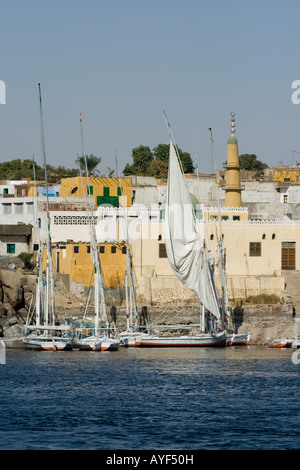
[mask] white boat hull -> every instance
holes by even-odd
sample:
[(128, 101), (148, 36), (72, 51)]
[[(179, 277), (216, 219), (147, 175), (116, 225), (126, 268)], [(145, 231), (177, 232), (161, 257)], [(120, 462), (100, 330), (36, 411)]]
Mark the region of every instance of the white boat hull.
[(270, 348), (288, 348), (292, 347), (292, 345), (293, 341), (286, 338), (282, 338), (275, 340), (271, 346), (270, 344)]
[(139, 347), (141, 344), (141, 335), (133, 333), (121, 333), (120, 336), (120, 347)]
[(58, 337), (54, 337), (52, 338), (48, 336), (31, 334), (23, 338), (23, 344), (25, 349), (30, 350), (71, 350), (73, 346), (72, 341)]
[(202, 334), (191, 336), (174, 336), (166, 337), (150, 335), (143, 335), (141, 338), (141, 342), (140, 347), (212, 347), (222, 347), (226, 346), (226, 332), (222, 332), (215, 335), (207, 334)]
[(251, 333), (246, 333), (242, 334), (229, 334), (227, 338), (227, 346), (241, 346), (248, 345), (250, 341)]
[(76, 341), (76, 347), (80, 349), (81, 350), (86, 350), (101, 351), (116, 350), (118, 349), (120, 345), (120, 341), (116, 339), (103, 336), (88, 336), (90, 337), (83, 338)]

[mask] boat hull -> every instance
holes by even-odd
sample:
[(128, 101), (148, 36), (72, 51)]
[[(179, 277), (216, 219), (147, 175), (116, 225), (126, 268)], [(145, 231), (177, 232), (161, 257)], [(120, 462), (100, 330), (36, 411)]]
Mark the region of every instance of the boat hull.
[(158, 336), (150, 335), (146, 335), (141, 337), (141, 342), (140, 347), (226, 347), (226, 336), (225, 332), (220, 334), (214, 335), (207, 334), (191, 336), (167, 337)]
[(38, 351), (46, 350), (50, 351), (59, 350), (71, 350), (73, 346), (72, 342), (68, 341), (69, 340), (64, 341), (59, 338), (52, 339), (40, 337), (41, 336), (32, 337), (24, 338), (23, 341), (24, 348), (27, 350), (40, 350)]
[(120, 334), (120, 347), (130, 347), (128, 348), (139, 347), (141, 344), (141, 336), (139, 335), (133, 334), (127, 333), (129, 334)]
[(87, 351), (111, 351), (116, 350), (118, 349), (120, 345), (120, 341), (112, 338), (100, 337), (88, 337), (77, 341), (76, 343), (76, 347), (80, 350)]
[(246, 333), (244, 334), (233, 334), (231, 339), (231, 335), (228, 336), (230, 336), (229, 340), (227, 344), (229, 346), (245, 346), (249, 344), (251, 335), (250, 333)]

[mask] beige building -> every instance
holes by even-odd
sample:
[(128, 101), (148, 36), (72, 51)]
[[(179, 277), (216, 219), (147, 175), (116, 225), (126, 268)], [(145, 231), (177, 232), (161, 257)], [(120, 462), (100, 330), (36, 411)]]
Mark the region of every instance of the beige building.
[[(297, 249), (300, 245), (300, 223), (286, 223), (234, 222), (229, 221), (222, 224), (223, 241), (226, 252), (226, 273), (229, 298), (233, 306), (240, 299), (244, 299), (249, 296), (263, 293), (276, 295), (280, 297), (284, 296), (285, 282), (287, 272), (300, 271), (300, 258), (297, 254)], [(195, 296), (179, 283), (169, 264), (166, 254), (163, 236), (163, 223), (157, 224), (143, 223), (137, 231), (137, 239), (132, 241), (133, 257), (136, 280), (139, 292), (146, 301), (157, 303), (163, 295), (164, 302), (168, 300), (172, 302), (184, 298), (191, 299)], [(208, 241), (205, 236), (204, 223), (201, 228), (203, 235), (210, 247), (214, 259), (217, 246), (217, 232), (219, 236), (219, 224), (210, 221), (207, 225)], [(218, 287), (220, 288), (217, 268), (215, 272)]]

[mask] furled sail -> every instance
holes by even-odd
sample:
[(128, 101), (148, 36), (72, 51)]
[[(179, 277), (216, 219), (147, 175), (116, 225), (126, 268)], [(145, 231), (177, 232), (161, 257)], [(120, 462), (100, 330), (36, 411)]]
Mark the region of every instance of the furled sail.
[(201, 240), (196, 230), (194, 215), (189, 193), (186, 187), (183, 174), (180, 167), (175, 149), (172, 140), (170, 146), (168, 177), (167, 192), (165, 214), (165, 231), (164, 235), (168, 260), (173, 270), (178, 278), (186, 287), (195, 292), (200, 301), (209, 312), (220, 322), (220, 311), (215, 288), (212, 281), (209, 265), (206, 258), (206, 254)]

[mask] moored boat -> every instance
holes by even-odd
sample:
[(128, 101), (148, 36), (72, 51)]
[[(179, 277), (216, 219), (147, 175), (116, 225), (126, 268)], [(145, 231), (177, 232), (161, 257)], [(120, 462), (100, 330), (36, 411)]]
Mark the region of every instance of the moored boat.
[(100, 333), (100, 335), (93, 336), (95, 335), (88, 336), (85, 338), (78, 339), (76, 342), (76, 346), (79, 350), (102, 351), (110, 351), (117, 350), (120, 345), (120, 341), (114, 338), (110, 338), (104, 335), (102, 337)]
[(270, 346), (270, 348), (289, 348), (292, 346), (293, 340), (289, 340), (288, 338), (278, 338), (280, 339), (276, 339)]
[(123, 332), (119, 334), (120, 342), (120, 347), (139, 347), (141, 344), (141, 335), (137, 333), (132, 332)]
[(213, 334), (206, 333), (190, 336), (159, 336), (147, 334), (141, 336), (141, 340), (140, 347), (207, 347), (211, 346), (218, 347), (222, 347), (226, 346), (226, 333), (223, 331)]
[(241, 346), (248, 345), (250, 341), (251, 333), (247, 332), (249, 333), (237, 334), (233, 334), (232, 343), (231, 345), (234, 346)]
[(56, 336), (56, 334), (49, 333), (47, 330), (42, 332), (40, 329), (37, 329), (28, 334), (25, 334), (22, 340), (24, 349), (29, 350), (39, 350), (37, 351), (46, 350), (71, 350), (74, 345), (72, 337), (67, 335), (65, 336)]

